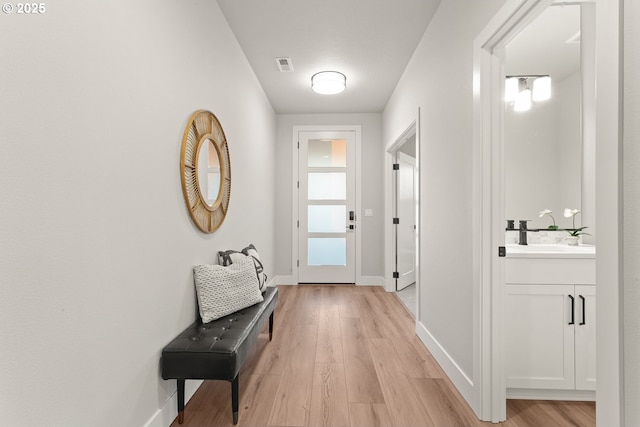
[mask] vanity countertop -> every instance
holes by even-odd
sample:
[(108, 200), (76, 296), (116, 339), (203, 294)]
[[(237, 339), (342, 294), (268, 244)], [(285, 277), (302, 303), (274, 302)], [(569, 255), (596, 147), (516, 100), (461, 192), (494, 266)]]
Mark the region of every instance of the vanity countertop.
[(506, 257), (509, 258), (596, 258), (596, 247), (593, 245), (587, 245), (571, 246), (564, 244), (532, 244), (526, 245), (506, 244)]

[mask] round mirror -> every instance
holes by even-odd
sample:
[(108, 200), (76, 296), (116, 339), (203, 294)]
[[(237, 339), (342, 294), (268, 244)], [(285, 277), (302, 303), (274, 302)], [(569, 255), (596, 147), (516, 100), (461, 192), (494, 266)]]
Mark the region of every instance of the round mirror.
[(198, 176), (198, 183), (200, 195), (205, 203), (210, 207), (214, 206), (221, 193), (221, 169), (220, 158), (215, 142), (208, 138), (201, 140), (198, 150), (197, 161), (196, 167)]
[(203, 110), (194, 112), (187, 125), (183, 138), (180, 162), (181, 176), (184, 197), (190, 215), (196, 226), (203, 232), (211, 233), (218, 229), (224, 220), (228, 209), (230, 197), (231, 176), (230, 159), (227, 141), (223, 130), (219, 122), (213, 113)]

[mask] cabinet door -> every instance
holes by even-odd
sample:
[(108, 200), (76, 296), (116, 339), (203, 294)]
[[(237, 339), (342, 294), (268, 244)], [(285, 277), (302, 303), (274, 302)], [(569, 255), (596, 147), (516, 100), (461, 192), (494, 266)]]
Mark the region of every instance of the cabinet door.
[(575, 384), (577, 390), (596, 390), (596, 325), (595, 286), (588, 286), (578, 285), (575, 287), (576, 303), (575, 348)]
[(507, 388), (574, 389), (574, 326), (571, 322), (573, 306), (571, 300), (574, 296), (574, 285), (516, 285), (506, 284), (505, 309), (505, 335), (507, 383)]

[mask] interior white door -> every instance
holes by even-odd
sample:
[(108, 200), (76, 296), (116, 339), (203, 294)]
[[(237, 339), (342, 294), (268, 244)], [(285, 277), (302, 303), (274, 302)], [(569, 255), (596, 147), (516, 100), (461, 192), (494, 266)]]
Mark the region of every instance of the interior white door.
[(299, 133), (298, 166), (299, 180), (298, 233), (299, 239), (298, 282), (303, 283), (355, 283), (355, 243), (356, 223), (355, 200), (355, 131), (335, 131), (303, 132)]
[(416, 202), (415, 187), (416, 171), (414, 158), (402, 152), (397, 152), (397, 163), (400, 167), (397, 171), (396, 190), (396, 217), (400, 220), (396, 226), (396, 270), (398, 273), (398, 277), (396, 281), (396, 290), (401, 290), (416, 282), (416, 217)]

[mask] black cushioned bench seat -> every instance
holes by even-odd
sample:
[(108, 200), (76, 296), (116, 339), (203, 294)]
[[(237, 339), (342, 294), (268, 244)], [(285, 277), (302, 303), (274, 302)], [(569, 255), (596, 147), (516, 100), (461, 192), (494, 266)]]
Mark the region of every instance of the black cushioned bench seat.
[(236, 425), (238, 418), (238, 374), (242, 365), (268, 320), (269, 320), (269, 337), (271, 341), (273, 326), (273, 312), (278, 299), (278, 290), (274, 287), (267, 287), (263, 295), (264, 301), (203, 325), (200, 319), (188, 327), (167, 345), (162, 352), (161, 365), (162, 379), (177, 379), (179, 423), (183, 423), (184, 415), (184, 385), (186, 379), (225, 380), (232, 382), (232, 401), (233, 421)]

